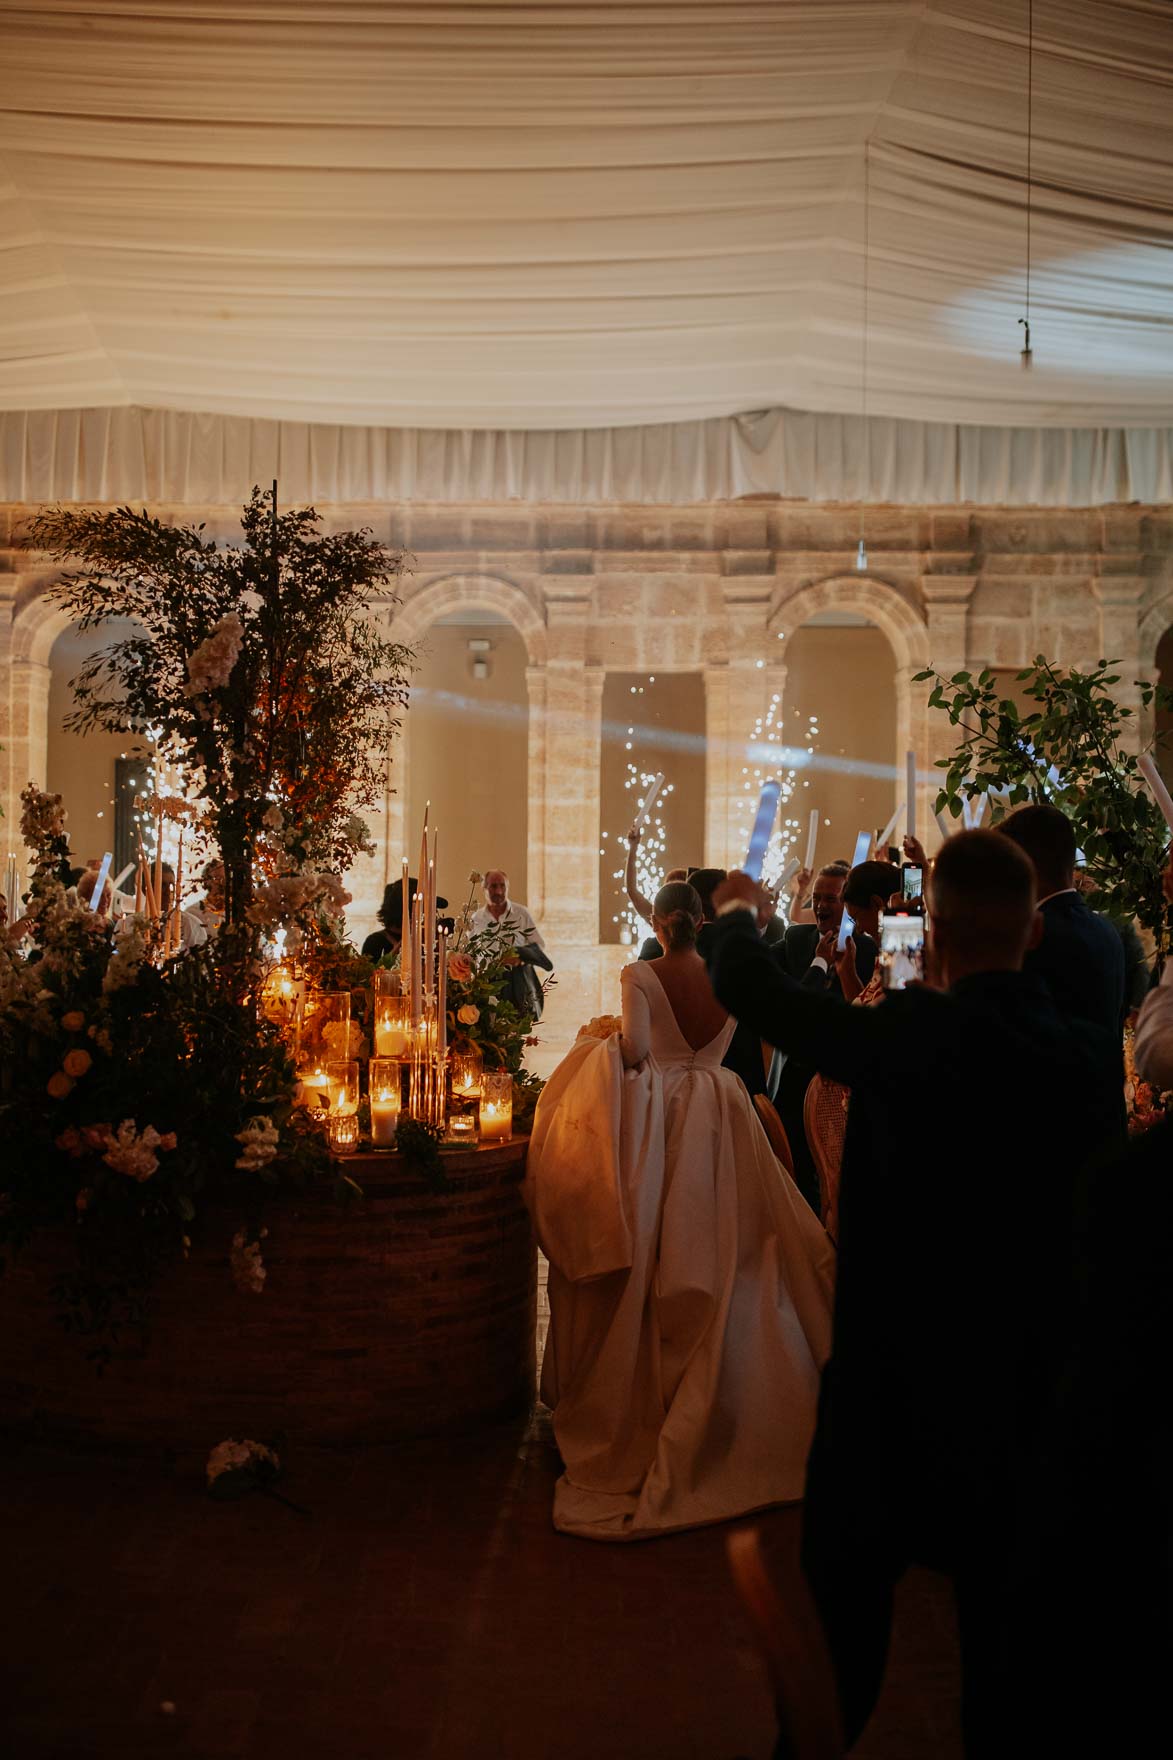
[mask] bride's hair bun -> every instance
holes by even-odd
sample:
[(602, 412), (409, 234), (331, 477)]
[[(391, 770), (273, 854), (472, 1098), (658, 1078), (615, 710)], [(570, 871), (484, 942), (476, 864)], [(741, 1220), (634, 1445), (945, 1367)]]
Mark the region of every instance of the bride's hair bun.
[(659, 889), (653, 904), (654, 915), (662, 923), (668, 934), (670, 951), (684, 950), (695, 945), (703, 914), (700, 897), (692, 886), (684, 882), (676, 882)]

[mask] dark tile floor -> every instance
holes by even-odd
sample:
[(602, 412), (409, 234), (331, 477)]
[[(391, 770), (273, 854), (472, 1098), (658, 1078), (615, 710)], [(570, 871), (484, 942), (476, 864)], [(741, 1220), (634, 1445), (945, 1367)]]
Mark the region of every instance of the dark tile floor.
[[(302, 1516), (265, 1497), (218, 1505), (204, 1495), (200, 1460), (160, 1464), (23, 1449), (0, 1458), (3, 1559), (0, 1601), (0, 1751), (15, 1760), (153, 1760), (171, 1755), (214, 1760), (415, 1760), (709, 1760), (767, 1760), (774, 1730), (768, 1691), (727, 1581), (723, 1529), (688, 1534), (625, 1549), (556, 1536), (548, 1519), (557, 1460), (544, 1414), (529, 1423), (465, 1439), (346, 1454), (304, 1450), (289, 1457), (282, 1489), (312, 1513)], [(885, 1698), (857, 1754), (871, 1760), (951, 1760), (957, 1755), (955, 1642), (949, 1593), (937, 1579), (917, 1574), (904, 1583)], [(780, 1510), (760, 1520), (769, 1547), (793, 1545), (797, 1513)]]

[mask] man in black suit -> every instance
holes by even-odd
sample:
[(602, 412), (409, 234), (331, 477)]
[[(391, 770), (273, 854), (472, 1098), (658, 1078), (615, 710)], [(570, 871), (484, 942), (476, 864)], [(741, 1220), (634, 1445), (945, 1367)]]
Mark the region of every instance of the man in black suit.
[(758, 941), (752, 915), (758, 891), (744, 875), (731, 875), (714, 896), (718, 913), (708, 957), (716, 995), (751, 1030), (851, 1088), (840, 1197), (840, 1246), (832, 1354), (824, 1374), (806, 1489), (803, 1559), (835, 1663), (848, 1741), (855, 1741), (871, 1713), (883, 1675), (895, 1582), (911, 1562), (949, 1573), (957, 1594), (964, 1679), (963, 1717), (969, 1755), (1009, 1755), (1013, 1718), (997, 1671), (1015, 1500), (1038, 1414), (1065, 1348), (1074, 1181), (1083, 1157), (1113, 1135), (1118, 1099), (1105, 1031), (1062, 1016), (1041, 981), (1022, 972), (1025, 955), (1041, 934), (1031, 864), (1008, 838), (978, 830), (947, 841), (929, 883), (938, 988), (920, 987), (889, 995), (875, 1008), (848, 1008), (808, 991), (779, 969)]
[(1021, 806), (998, 825), (998, 832), (1014, 841), (1033, 863), (1044, 930), (1040, 944), (1028, 954), (1023, 970), (1044, 980), (1061, 1012), (1091, 1020), (1115, 1033), (1120, 1044), (1126, 1011), (1125, 959), (1121, 937), (1111, 924), (1091, 910), (1075, 884), (1076, 840), (1073, 826), (1065, 814), (1048, 804)]
[[(810, 990), (844, 1001), (835, 962), (835, 947), (844, 909), (843, 892), (851, 869), (842, 861), (826, 865), (816, 875), (811, 899), (816, 921), (812, 924), (791, 925), (772, 952), (781, 970)], [(811, 1208), (819, 1212), (818, 1173), (806, 1139), (804, 1116), (805, 1094), (816, 1071), (807, 1058), (797, 1055), (775, 1056), (768, 1090), (785, 1128), (793, 1156), (795, 1181)], [(856, 937), (856, 970), (862, 984), (867, 984), (874, 968), (876, 946), (867, 936)]]

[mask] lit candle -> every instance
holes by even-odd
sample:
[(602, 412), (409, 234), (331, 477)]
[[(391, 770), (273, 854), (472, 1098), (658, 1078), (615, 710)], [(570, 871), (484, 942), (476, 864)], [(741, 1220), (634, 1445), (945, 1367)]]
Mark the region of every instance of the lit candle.
[(425, 897), (424, 920), (424, 990), (429, 999), (435, 994), (435, 968), (434, 964), (436, 927), (435, 916), (435, 903), (436, 893), (434, 861), (429, 857), (427, 872), (427, 889)]
[(409, 1038), (406, 1026), (391, 1009), (387, 1008), (376, 1020), (375, 1035), (377, 1056), (393, 1058), (404, 1056), (408, 1050)]
[(412, 902), (410, 949), (410, 987), (411, 1019), (413, 1028), (418, 1028), (421, 1014), (421, 992), (420, 988), (421, 968), (419, 945), (422, 938), (421, 931), (421, 895), (418, 887)]
[(370, 1103), (372, 1142), (376, 1149), (390, 1150), (394, 1148), (400, 1112), (400, 1094), (398, 1082), (393, 1085), (381, 1085), (376, 1089), (373, 1085), (370, 1094)]
[(457, 1138), (475, 1139), (477, 1126), (476, 1117), (473, 1112), (469, 1111), (464, 1113), (453, 1113), (448, 1120), (449, 1136)]
[(481, 1141), (508, 1141), (511, 1135), (512, 1121), (512, 1077), (506, 1072), (485, 1073), (482, 1079), (482, 1092), (479, 1109), (479, 1125)]
[(357, 1113), (337, 1113), (331, 1115), (327, 1121), (327, 1140), (330, 1151), (335, 1154), (352, 1153), (357, 1149), (359, 1134)]
[(143, 865), (140, 858), (136, 875), (135, 904), (134, 909), (136, 917), (143, 913), (144, 898), (143, 875)]
[(410, 890), (408, 858), (405, 854), (402, 858), (401, 942), (400, 949), (400, 966), (401, 980), (408, 970), (410, 946)]
[(158, 814), (156, 832), (157, 836), (154, 890), (155, 888), (155, 899), (154, 904), (156, 913), (161, 912), (163, 900), (162, 879), (163, 855), (163, 816)]

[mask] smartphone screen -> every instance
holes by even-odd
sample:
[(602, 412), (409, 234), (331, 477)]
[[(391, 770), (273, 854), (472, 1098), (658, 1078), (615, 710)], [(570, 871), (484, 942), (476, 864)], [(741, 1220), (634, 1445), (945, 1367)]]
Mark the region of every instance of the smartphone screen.
[(902, 867), (902, 895), (906, 903), (923, 898), (923, 869), (919, 864), (908, 863)]
[(842, 953), (845, 949), (847, 941), (854, 931), (854, 920), (846, 908), (843, 912), (836, 947), (838, 953)]
[(912, 980), (924, 980), (925, 921), (922, 915), (884, 914), (881, 919), (879, 963), (884, 989), (901, 990)]

